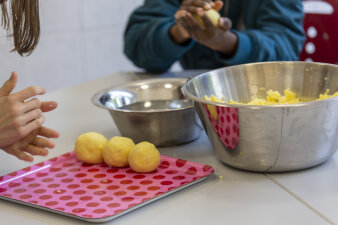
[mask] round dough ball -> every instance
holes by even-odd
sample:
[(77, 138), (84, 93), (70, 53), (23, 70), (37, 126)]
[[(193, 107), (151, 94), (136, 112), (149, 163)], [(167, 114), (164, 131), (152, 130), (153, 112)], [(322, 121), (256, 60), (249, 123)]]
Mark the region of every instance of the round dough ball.
[(79, 160), (89, 164), (93, 164), (102, 163), (103, 161), (103, 156), (102, 154), (103, 150), (108, 142), (107, 138), (101, 134), (94, 132), (88, 132), (79, 136), (76, 141), (75, 146), (75, 153), (77, 157)]
[[(218, 21), (220, 17), (220, 15), (217, 11), (213, 9), (209, 9), (204, 12), (209, 18), (215, 27), (216, 26), (218, 25)], [(200, 23), (202, 27), (204, 27), (204, 23), (202, 19), (197, 15), (193, 15), (196, 20)]]
[(138, 172), (145, 173), (154, 171), (158, 166), (160, 163), (160, 154), (156, 147), (152, 144), (148, 142), (142, 142), (135, 145), (135, 146), (131, 151), (129, 155), (129, 159), (128, 159), (130, 167), (136, 172)]
[(125, 167), (129, 165), (128, 160), (129, 154), (131, 150), (135, 145), (132, 139), (125, 137), (116, 136), (112, 138), (111, 138), (106, 146), (103, 151), (103, 158), (107, 165), (115, 167)]

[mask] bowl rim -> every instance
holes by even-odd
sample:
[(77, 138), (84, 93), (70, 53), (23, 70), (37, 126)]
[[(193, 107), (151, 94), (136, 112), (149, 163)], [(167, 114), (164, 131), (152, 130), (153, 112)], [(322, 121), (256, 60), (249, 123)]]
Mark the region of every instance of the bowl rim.
[[(131, 87), (140, 86), (146, 84), (152, 84), (170, 82), (182, 82), (181, 88), (178, 89), (182, 92), (181, 89), (188, 79), (189, 78), (184, 78), (177, 77), (173, 78), (159, 78), (143, 79), (129, 82), (121, 84), (122, 85), (114, 85), (103, 89), (99, 91), (95, 92), (91, 99), (91, 102), (98, 107), (101, 108), (105, 109), (109, 111), (115, 111), (129, 113), (142, 113), (146, 114), (153, 113), (159, 113), (172, 112), (185, 110), (194, 109), (193, 101), (190, 106), (187, 106), (179, 108), (173, 108), (163, 109), (144, 111), (146, 110), (140, 110), (120, 109), (110, 108), (105, 106), (100, 102), (100, 98), (106, 93), (112, 91), (118, 91), (116, 90), (126, 91), (126, 88)], [(191, 101), (192, 100), (188, 98), (184, 95), (185, 99), (189, 101)]]
[(187, 97), (195, 102), (204, 103), (204, 104), (213, 105), (224, 107), (238, 108), (255, 109), (270, 109), (291, 108), (300, 107), (311, 106), (315, 104), (324, 103), (330, 101), (338, 101), (338, 96), (320, 100), (290, 104), (267, 105), (259, 105), (237, 104), (232, 104), (223, 102), (221, 103), (203, 99), (192, 94), (187, 90), (187, 86), (196, 79), (212, 72), (222, 71), (220, 70), (228, 69), (245, 66), (252, 66), (260, 64), (280, 64), (280, 63), (293, 65), (298, 64), (313, 64), (334, 67), (338, 67), (338, 65), (326, 63), (313, 62), (297, 61), (275, 61), (271, 62), (266, 62), (250, 63), (231, 66), (224, 67), (209, 71), (198, 75), (188, 80), (181, 88), (182, 93)]

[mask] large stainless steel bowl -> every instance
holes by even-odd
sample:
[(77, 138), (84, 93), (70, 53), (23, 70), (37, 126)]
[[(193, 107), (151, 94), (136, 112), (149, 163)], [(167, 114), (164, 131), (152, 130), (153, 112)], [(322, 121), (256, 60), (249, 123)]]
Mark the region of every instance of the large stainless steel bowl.
[(297, 94), (304, 101), (314, 100), (329, 88), (331, 93), (338, 91), (338, 66), (329, 64), (302, 62), (266, 62), (262, 63), (247, 64), (223, 68), (205, 73), (195, 77), (188, 81), (182, 88), (183, 93), (189, 98), (193, 100), (198, 113), (211, 143), (219, 159), (228, 165), (246, 170), (257, 171), (269, 171), (273, 172), (298, 170), (318, 165), (329, 159), (336, 151), (338, 147), (338, 97), (317, 101), (304, 102), (297, 104), (265, 106), (239, 105), (213, 102), (204, 99), (204, 97), (213, 95), (217, 97), (235, 100), (242, 102), (247, 102), (258, 97), (265, 97), (265, 91), (272, 89), (283, 93), (284, 89), (289, 88)]
[(184, 97), (181, 92), (181, 87), (188, 80), (185, 78), (158, 78), (133, 82), (120, 86), (111, 87), (97, 92), (92, 98), (92, 102), (97, 106), (109, 111), (114, 121), (122, 136), (131, 138), (136, 143), (144, 141), (148, 141), (152, 143), (156, 146), (168, 146), (186, 143), (194, 140), (199, 137), (202, 130), (203, 130), (197, 115), (192, 101)]

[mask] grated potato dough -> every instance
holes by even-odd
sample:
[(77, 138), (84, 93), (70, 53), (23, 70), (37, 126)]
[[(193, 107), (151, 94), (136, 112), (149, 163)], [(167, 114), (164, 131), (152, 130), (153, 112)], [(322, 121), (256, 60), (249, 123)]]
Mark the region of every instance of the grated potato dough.
[[(224, 102), (230, 104), (237, 104), (258, 105), (274, 105), (287, 104), (291, 104), (300, 103), (301, 101), (296, 96), (294, 92), (293, 92), (289, 89), (285, 89), (284, 91), (284, 95), (281, 95), (278, 91), (268, 90), (266, 93), (267, 95), (265, 99), (263, 98), (256, 98), (251, 101), (247, 103), (244, 103), (236, 101), (230, 99), (230, 100), (226, 102), (221, 100), (213, 95), (209, 97), (205, 96), (204, 99), (216, 102)], [(329, 93), (329, 89), (328, 88), (324, 94), (320, 94), (318, 98), (315, 100), (320, 100), (327, 99), (333, 97), (337, 97), (338, 95), (338, 91), (331, 95), (327, 94)], [(210, 106), (208, 105), (209, 110), (212, 116), (217, 118), (217, 114), (213, 116), (213, 113), (216, 113), (216, 109), (214, 109)]]
[(328, 94), (329, 90), (328, 88), (324, 94), (320, 94), (319, 98), (316, 100), (320, 100), (327, 99), (333, 97), (337, 97), (338, 95), (338, 91), (331, 95)]

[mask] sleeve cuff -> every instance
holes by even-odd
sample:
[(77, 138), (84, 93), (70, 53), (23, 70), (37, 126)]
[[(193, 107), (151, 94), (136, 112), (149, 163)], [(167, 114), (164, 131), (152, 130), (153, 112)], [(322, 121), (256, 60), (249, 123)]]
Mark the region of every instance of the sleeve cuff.
[(165, 55), (166, 57), (167, 58), (171, 60), (179, 58), (194, 45), (195, 41), (191, 40), (185, 45), (180, 45), (174, 42), (171, 37), (169, 33), (169, 32), (171, 28), (175, 23), (174, 21), (170, 21), (170, 22), (165, 23), (161, 26), (160, 26), (156, 32), (161, 39), (161, 41), (158, 41), (154, 40), (155, 42), (155, 47), (157, 52), (162, 54), (157, 54), (160, 55)]
[(219, 52), (215, 52), (216, 58), (218, 60), (223, 64), (229, 65), (234, 65), (246, 63), (250, 62), (251, 58), (252, 50), (253, 49), (252, 42), (249, 36), (243, 32), (239, 32), (232, 30), (232, 32), (236, 34), (238, 38), (238, 44), (237, 49), (233, 57), (230, 58)]

